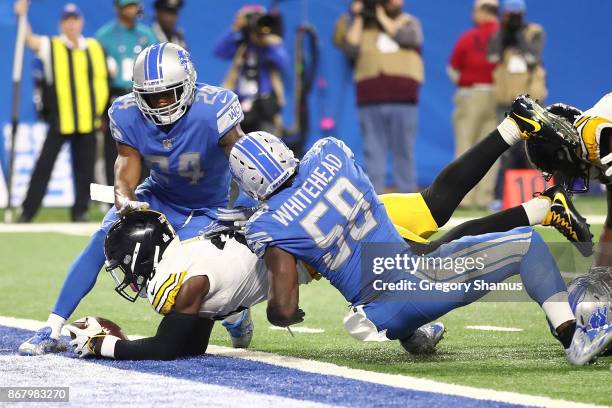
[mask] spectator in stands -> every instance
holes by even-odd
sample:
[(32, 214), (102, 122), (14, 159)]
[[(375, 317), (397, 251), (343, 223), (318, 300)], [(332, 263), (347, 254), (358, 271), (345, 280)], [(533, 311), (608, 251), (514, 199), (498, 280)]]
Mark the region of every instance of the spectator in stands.
[(395, 187), (399, 192), (415, 191), (417, 187), (415, 164), (413, 153), (417, 127), (417, 108), (420, 86), (424, 79), (424, 67), (420, 52), (423, 41), (421, 26), (417, 18), (402, 11), (403, 0), (353, 0), (350, 11), (337, 21), (335, 33), (336, 44), (353, 63), (360, 124), (363, 133), (365, 158), (368, 175), (378, 193), (385, 191), (385, 180), (388, 152), (392, 153)]
[(156, 12), (155, 19), (152, 28), (159, 42), (171, 42), (177, 44), (186, 49), (187, 49), (187, 46), (182, 28), (177, 27), (178, 15), (179, 12), (183, 6), (183, 0), (156, 0), (154, 3), (154, 7)]
[[(156, 43), (157, 39), (151, 28), (137, 21), (141, 13), (142, 7), (140, 0), (113, 0), (117, 15), (116, 19), (105, 24), (96, 32), (95, 36), (104, 48), (109, 62), (109, 69), (111, 76), (111, 84), (109, 106), (116, 97), (132, 92), (132, 69), (134, 60), (140, 51), (150, 45)], [(108, 184), (114, 184), (114, 165), (117, 155), (115, 142), (110, 133), (110, 128), (108, 124), (108, 116), (104, 115), (103, 129), (105, 133), (104, 142), (105, 171)]]
[(244, 119), (241, 126), (244, 131), (264, 130), (282, 137), (282, 125), (280, 113), (285, 101), (283, 80), (288, 76), (289, 60), (281, 35), (280, 16), (273, 14), (269, 14), (263, 6), (251, 5), (243, 7), (239, 10), (231, 27), (217, 42), (214, 48), (214, 54), (220, 58), (232, 60), (232, 64), (226, 76), (223, 86), (236, 92), (240, 100), (244, 114)]
[[(498, 114), (500, 121), (510, 108), (511, 103), (517, 95), (526, 93), (543, 103), (547, 95), (545, 72), (541, 59), (545, 36), (543, 28), (539, 24), (530, 23), (525, 20), (526, 10), (525, 0), (504, 0), (502, 4), (501, 27), (497, 34), (490, 39), (488, 50), (488, 59), (496, 65), (493, 75), (496, 92)], [(496, 195), (499, 200), (502, 195), (505, 170), (513, 168), (525, 168), (530, 166), (523, 149), (517, 144), (502, 156), (496, 190)]]
[[(48, 131), (39, 156), (34, 168), (26, 196), (23, 202), (19, 222), (30, 222), (38, 211), (45, 195), (55, 162), (64, 143), (70, 141), (75, 194), (75, 201), (71, 211), (71, 221), (86, 221), (88, 217), (89, 195), (89, 186), (93, 179), (96, 144), (95, 131), (100, 125), (100, 119), (106, 106), (109, 94), (107, 68), (102, 47), (98, 41), (93, 38), (86, 38), (82, 36), (84, 21), (82, 14), (76, 5), (69, 3), (64, 6), (59, 24), (60, 34), (52, 37), (34, 34), (28, 25), (26, 35), (26, 45), (35, 52), (42, 63), (41, 100), (45, 102), (45, 108), (41, 110), (48, 125)], [(27, 16), (29, 6), (27, 0), (17, 0), (14, 9), (17, 16)]]
[[(449, 65), (447, 69), (450, 79), (458, 86), (454, 97), (455, 105), (453, 116), (453, 124), (455, 136), (455, 146), (456, 158), (462, 154), (491, 132), (497, 125), (496, 104), (492, 73), (495, 65), (487, 60), (487, 49), (490, 38), (500, 29), (497, 17), (499, 0), (474, 0), (473, 19), (475, 27), (462, 34), (455, 45), (451, 55)], [(462, 206), (469, 207), (486, 208), (494, 199), (494, 191), (497, 172), (497, 167), (493, 167), (482, 180), (479, 184), (474, 187), (462, 202)]]

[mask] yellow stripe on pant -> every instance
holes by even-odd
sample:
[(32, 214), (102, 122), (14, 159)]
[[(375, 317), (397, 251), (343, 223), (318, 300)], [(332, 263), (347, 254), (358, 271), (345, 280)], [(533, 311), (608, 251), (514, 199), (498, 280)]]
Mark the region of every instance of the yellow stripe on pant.
[(426, 242), (431, 235), (438, 231), (438, 226), (424, 200), (420, 193), (409, 193), (405, 194), (397, 193), (378, 195), (385, 208), (398, 233), (404, 238), (416, 242)]

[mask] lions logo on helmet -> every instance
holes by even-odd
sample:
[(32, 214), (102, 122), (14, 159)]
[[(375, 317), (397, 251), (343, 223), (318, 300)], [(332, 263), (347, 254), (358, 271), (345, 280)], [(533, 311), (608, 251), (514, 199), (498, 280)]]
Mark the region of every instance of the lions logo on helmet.
[[(173, 123), (182, 117), (194, 99), (197, 75), (188, 52), (178, 45), (171, 43), (159, 43), (147, 47), (137, 56), (133, 69), (133, 91), (137, 105), (145, 117), (157, 125), (165, 125)], [(156, 94), (172, 92), (174, 98), (174, 102), (162, 107), (151, 106), (152, 97)]]
[(230, 154), (230, 168), (232, 175), (242, 189), (250, 196), (258, 200), (263, 200), (275, 191), (294, 174), (299, 161), (295, 158), (293, 152), (277, 137), (267, 132), (257, 131), (248, 134), (241, 138), (234, 146)]

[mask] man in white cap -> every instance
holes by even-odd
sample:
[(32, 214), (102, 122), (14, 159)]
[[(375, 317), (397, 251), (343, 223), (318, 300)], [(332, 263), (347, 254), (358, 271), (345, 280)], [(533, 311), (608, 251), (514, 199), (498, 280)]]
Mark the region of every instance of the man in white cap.
[[(456, 157), (458, 157), (487, 135), (497, 124), (496, 114), (495, 95), (493, 85), (493, 72), (495, 65), (487, 60), (487, 46), (491, 37), (498, 31), (499, 25), (497, 17), (498, 5), (498, 0), (475, 0), (472, 14), (474, 27), (461, 35), (457, 41), (452, 52), (447, 70), (449, 77), (457, 86), (457, 91), (455, 95), (455, 109), (453, 115), (453, 123), (456, 145)], [(493, 167), (482, 180), (463, 200), (462, 205), (466, 207), (474, 207), (487, 208), (493, 199), (495, 176), (497, 172), (497, 167)]]

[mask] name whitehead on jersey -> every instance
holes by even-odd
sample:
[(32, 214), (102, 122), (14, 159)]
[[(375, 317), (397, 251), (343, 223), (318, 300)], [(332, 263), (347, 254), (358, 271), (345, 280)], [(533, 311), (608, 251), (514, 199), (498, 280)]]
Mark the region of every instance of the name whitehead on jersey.
[(340, 158), (335, 155), (330, 153), (325, 156), (321, 161), (321, 165), (316, 167), (293, 195), (286, 200), (271, 216), (286, 227), (307, 208), (307, 205), (312, 203), (330, 183), (338, 172), (342, 167), (342, 162)]

